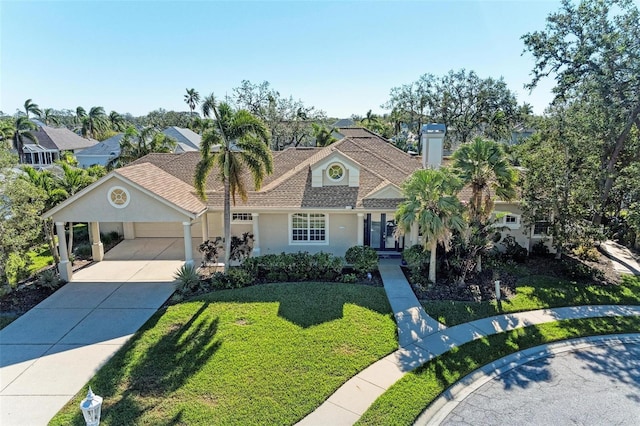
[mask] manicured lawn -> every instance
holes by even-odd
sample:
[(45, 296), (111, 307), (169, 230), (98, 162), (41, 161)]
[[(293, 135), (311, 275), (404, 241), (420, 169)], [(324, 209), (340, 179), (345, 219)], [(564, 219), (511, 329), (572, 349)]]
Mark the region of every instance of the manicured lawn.
[(583, 336), (617, 333), (638, 332), (640, 328), (640, 317), (613, 318), (595, 318), (575, 320), (568, 320), (528, 327), (494, 335), (468, 343), (432, 360), (413, 372), (407, 374), (380, 397), (373, 404), (364, 414), (357, 424), (362, 425), (411, 425), (425, 408), (447, 388), (466, 375), (480, 367), (509, 354), (532, 347), (555, 341)]
[[(212, 293), (203, 298), (174, 305), (152, 317), (142, 330), (105, 365), (89, 383), (96, 393), (104, 397), (102, 425), (141, 424), (187, 424), (191, 425), (232, 424), (293, 424), (315, 409), (343, 383), (364, 368), (397, 348), (396, 328), (383, 288), (341, 284), (296, 283), (292, 284), (273, 284)], [(53, 425), (84, 425), (78, 406), (86, 391), (86, 387), (51, 421)]]
[(515, 297), (499, 304), (494, 301), (484, 302), (428, 301), (422, 304), (427, 313), (441, 322), (449, 326), (504, 313), (516, 312), (555, 307), (597, 304), (640, 304), (640, 277), (628, 275), (624, 277), (621, 285), (611, 285), (607, 286), (578, 284), (573, 282), (552, 277), (539, 275), (521, 278), (518, 282)]

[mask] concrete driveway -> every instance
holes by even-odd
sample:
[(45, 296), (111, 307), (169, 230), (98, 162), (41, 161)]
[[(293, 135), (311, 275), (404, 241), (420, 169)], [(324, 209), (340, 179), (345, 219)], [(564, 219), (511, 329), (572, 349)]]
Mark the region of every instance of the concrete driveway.
[[(120, 348), (157, 310), (174, 292), (173, 274), (184, 262), (171, 253), (176, 249), (171, 239), (146, 239), (155, 241), (134, 240), (130, 243), (125, 241), (105, 255), (105, 261), (96, 263), (77, 272), (73, 280), (37, 306), (0, 331), (0, 425), (45, 425)], [(164, 255), (170, 259), (161, 259)]]

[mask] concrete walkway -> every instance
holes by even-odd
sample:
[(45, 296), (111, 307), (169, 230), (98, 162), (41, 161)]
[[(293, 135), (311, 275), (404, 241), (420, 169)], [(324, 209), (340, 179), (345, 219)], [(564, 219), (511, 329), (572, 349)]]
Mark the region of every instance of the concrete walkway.
[(640, 275), (640, 258), (629, 250), (629, 249), (611, 240), (607, 240), (600, 244), (600, 251), (606, 256), (610, 258), (615, 269), (618, 273), (625, 274), (631, 274)]
[(45, 425), (94, 375), (157, 310), (174, 292), (173, 274), (183, 261), (131, 261), (99, 262), (80, 271), (72, 282), (67, 284), (41, 303), (0, 331), (0, 424), (4, 426), (23, 425)]
[(378, 266), (398, 325), (400, 348), (394, 352), (371, 365), (344, 384), (319, 407), (297, 424), (306, 426), (313, 425), (353, 425), (375, 400), (406, 373), (417, 368), (426, 362), (456, 347), (476, 339), (517, 328), (568, 319), (620, 316), (640, 316), (640, 306), (605, 305), (556, 308), (494, 316), (447, 328), (426, 314), (403, 275), (399, 259), (383, 259)]

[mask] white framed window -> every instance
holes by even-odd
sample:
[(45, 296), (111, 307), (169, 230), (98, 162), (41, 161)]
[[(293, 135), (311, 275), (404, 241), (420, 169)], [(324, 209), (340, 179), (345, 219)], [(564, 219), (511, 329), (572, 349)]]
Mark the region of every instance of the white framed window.
[(237, 212), (239, 213), (232, 213), (231, 221), (234, 223), (248, 223), (253, 221), (253, 218), (251, 213), (241, 212)]
[(334, 182), (338, 182), (342, 181), (346, 173), (345, 169), (341, 164), (337, 163), (332, 163), (327, 169), (327, 176), (330, 180)]
[(515, 214), (511, 213), (500, 212), (496, 212), (497, 214), (502, 216), (498, 219), (497, 218), (496, 224), (501, 226), (505, 226), (511, 229), (519, 229), (521, 225), (521, 219), (520, 215)]
[(327, 233), (328, 225), (328, 219), (326, 215), (322, 213), (294, 213), (290, 215), (290, 244), (328, 244), (328, 237)]
[(547, 236), (549, 232), (550, 222), (548, 221), (536, 221), (533, 228), (533, 236)]

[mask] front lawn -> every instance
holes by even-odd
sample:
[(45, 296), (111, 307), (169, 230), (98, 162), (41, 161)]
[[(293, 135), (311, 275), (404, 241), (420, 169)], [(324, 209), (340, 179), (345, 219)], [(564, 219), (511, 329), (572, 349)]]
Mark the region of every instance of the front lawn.
[[(104, 425), (143, 424), (294, 424), (316, 408), (350, 377), (397, 348), (396, 326), (383, 288), (342, 284), (296, 283), (292, 284), (271, 284), (217, 292), (173, 306), (155, 315), (97, 374), (89, 383), (96, 394), (104, 397), (102, 420)], [(84, 425), (78, 405), (86, 393), (86, 387), (52, 420), (51, 425)]]
[(554, 307), (573, 306), (595, 304), (628, 304), (635, 305), (640, 304), (640, 276), (624, 276), (621, 283), (604, 286), (595, 284), (586, 285), (554, 277), (539, 275), (520, 278), (516, 286), (516, 295), (508, 300), (504, 300), (499, 305), (496, 301), (474, 302), (444, 301), (423, 301), (423, 306), (429, 315), (446, 325), (451, 326), (495, 315)]
[(356, 424), (361, 425), (412, 425), (424, 409), (449, 387), (468, 374), (482, 366), (512, 353), (543, 344), (584, 336), (605, 334), (637, 332), (640, 328), (640, 317), (611, 317), (567, 320), (527, 327), (489, 336), (467, 343), (428, 362), (418, 369), (409, 373), (393, 385), (373, 403)]

